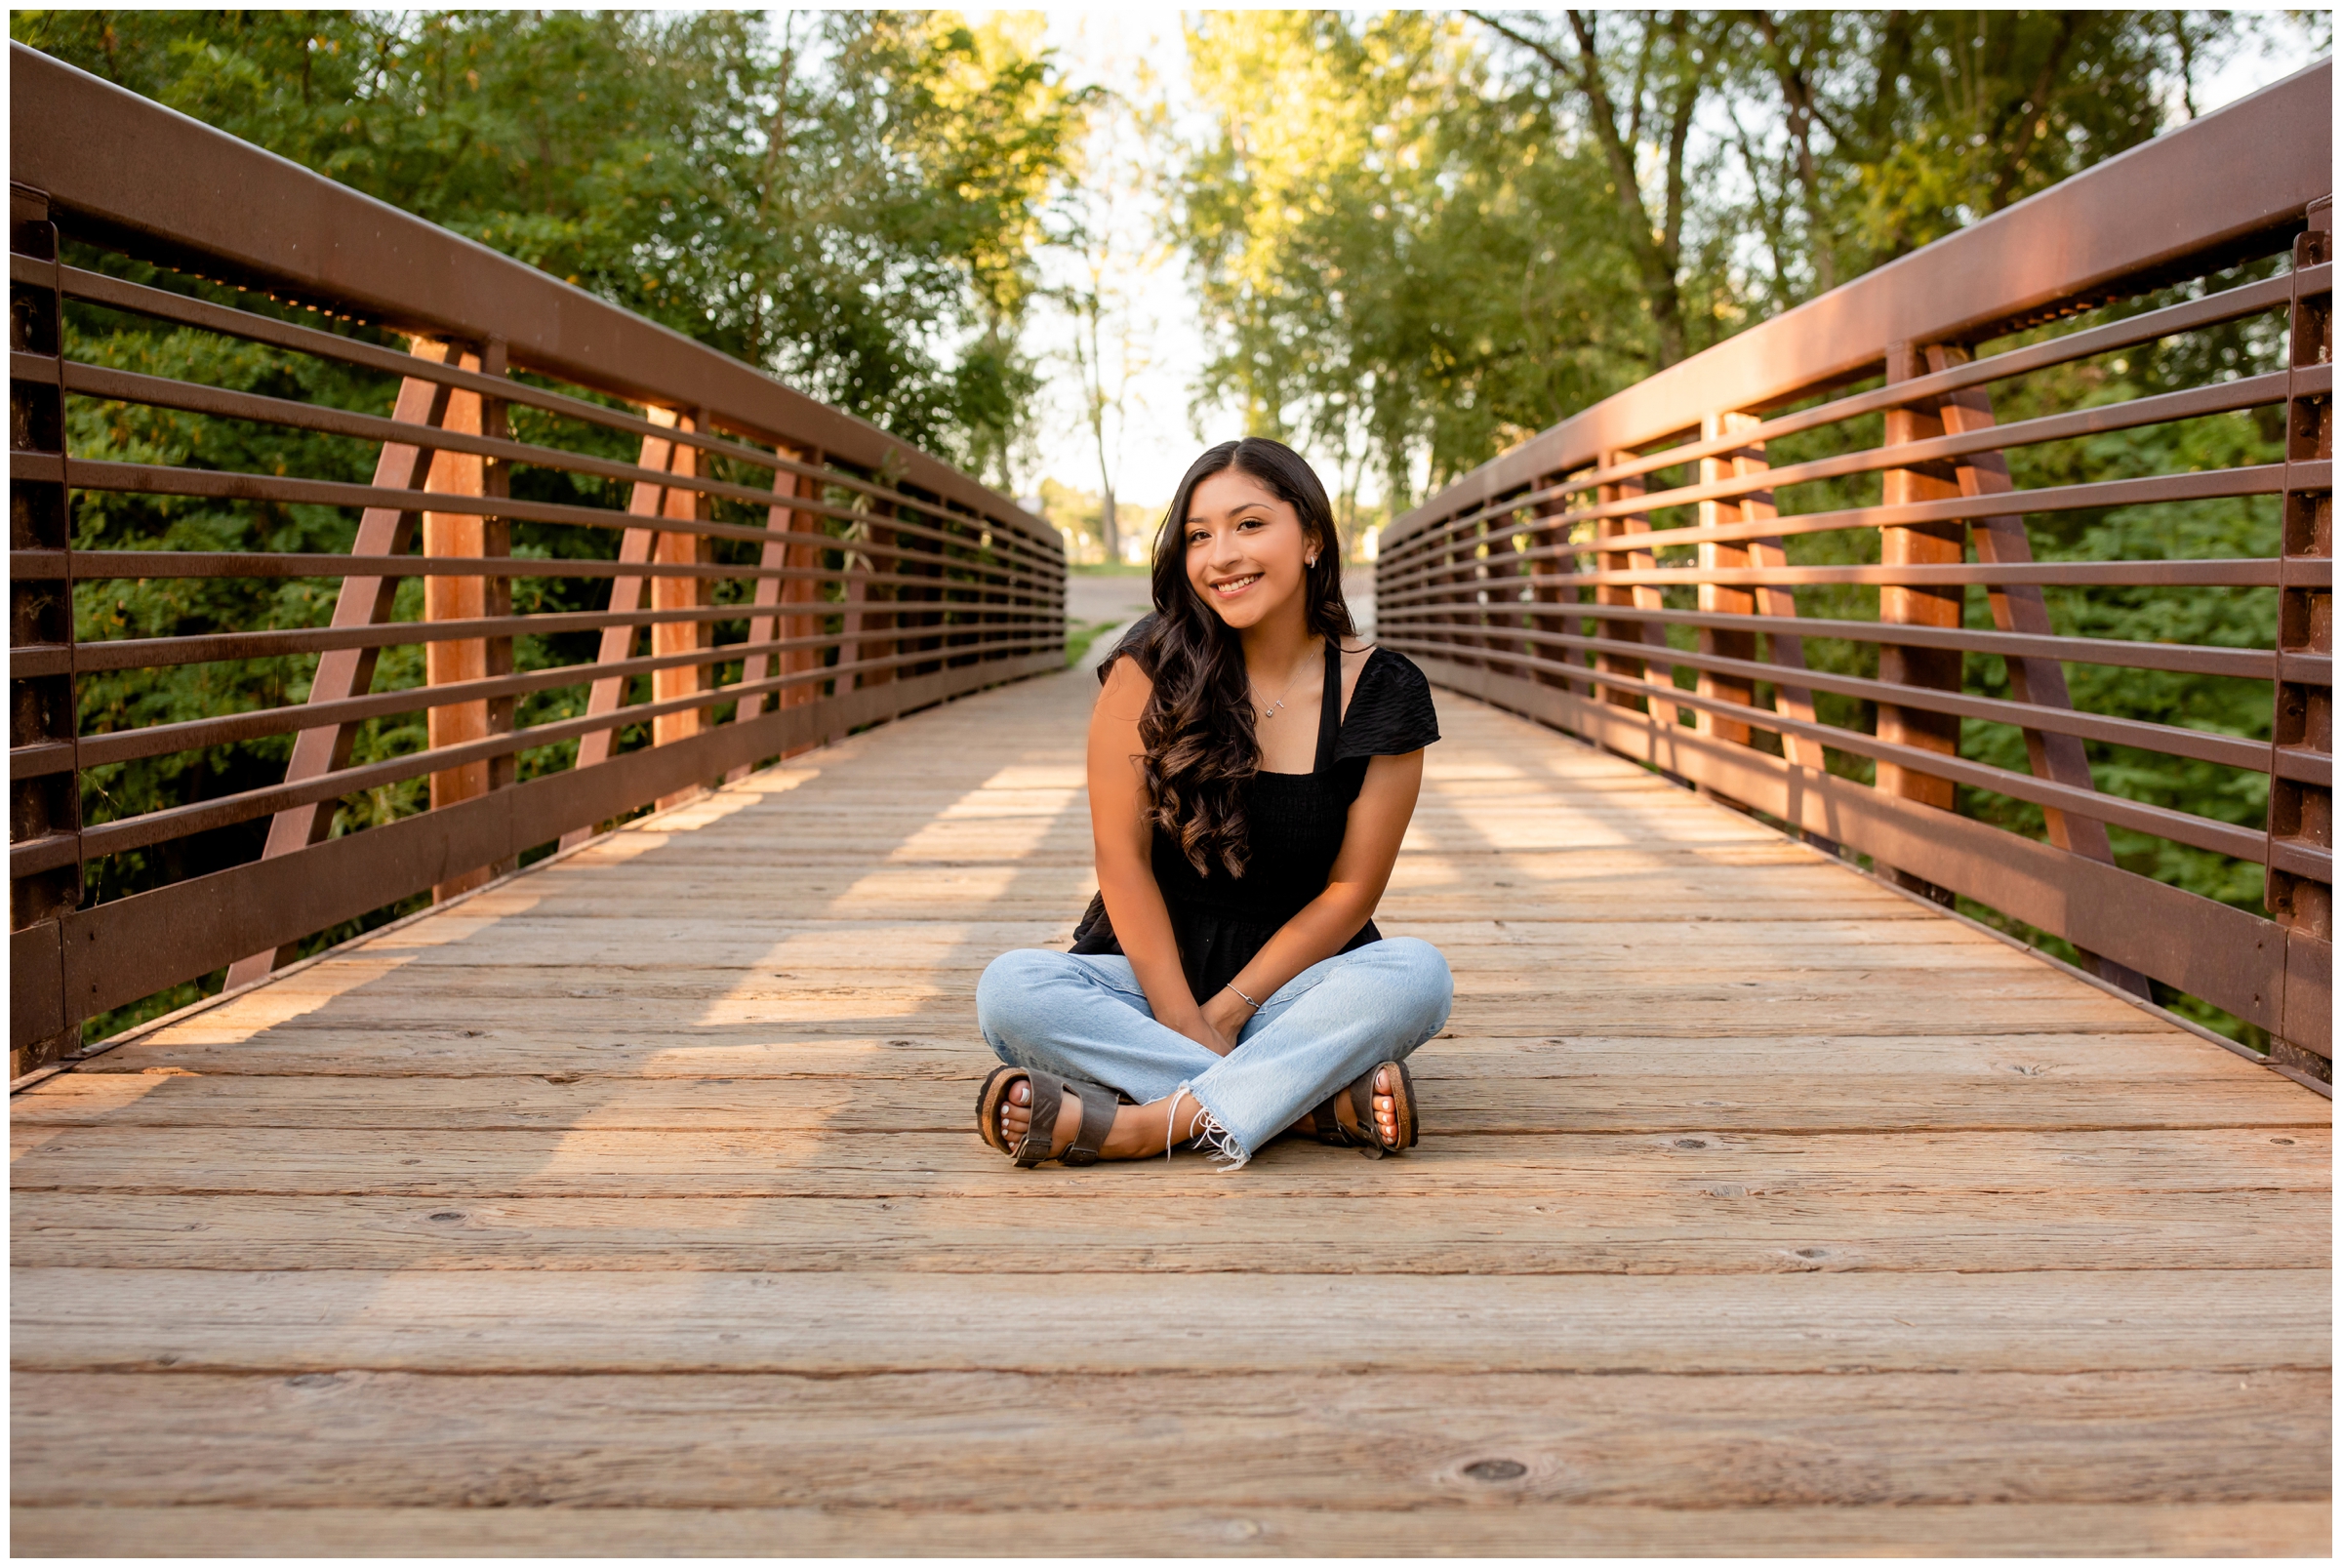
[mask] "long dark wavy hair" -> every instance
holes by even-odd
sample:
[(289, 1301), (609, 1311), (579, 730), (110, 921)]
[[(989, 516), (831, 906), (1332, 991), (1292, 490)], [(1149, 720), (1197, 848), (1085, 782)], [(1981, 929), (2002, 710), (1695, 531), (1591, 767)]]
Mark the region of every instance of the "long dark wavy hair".
[(1247, 863), (1242, 786), (1260, 771), (1261, 755), (1240, 637), (1191, 586), (1187, 574), (1186, 521), (1192, 492), (1206, 478), (1231, 469), (1258, 480), (1295, 510), (1317, 557), (1306, 574), (1304, 588), (1310, 630), (1324, 638), (1354, 637), (1355, 627), (1343, 593), (1338, 534), (1325, 489), (1309, 464), (1287, 446), (1261, 436), (1214, 445), (1184, 475), (1155, 538), (1151, 572), (1154, 614), (1134, 627), (1098, 670), (1103, 683), (1116, 659), (1129, 654), (1153, 686), (1140, 723), (1142, 779), (1151, 824), (1172, 835), (1196, 872), (1208, 875), (1215, 864), (1231, 877), (1241, 877)]

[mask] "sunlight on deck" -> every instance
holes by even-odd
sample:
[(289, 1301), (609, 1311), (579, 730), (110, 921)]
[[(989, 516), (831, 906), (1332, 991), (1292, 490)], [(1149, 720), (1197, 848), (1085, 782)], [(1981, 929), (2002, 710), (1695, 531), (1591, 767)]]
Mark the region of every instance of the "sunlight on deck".
[(1018, 1173), (972, 1133), (976, 978), (1004, 947), (1062, 945), (1094, 885), (1080, 768), (1089, 676), (1031, 680), (879, 728), (716, 792), (158, 1029), (16, 1098), (13, 1118), (15, 1545), (21, 1552), (1444, 1552), (2325, 1551), (2330, 1544), (2330, 1119), (2328, 1103), (2214, 1045), (1656, 777), (1506, 714), (1441, 693), (1444, 733), (1380, 922), (1442, 945), (1459, 982), (1451, 1028), (1416, 1057), (1426, 1136), (1398, 1161), (1284, 1143), (1231, 1179), (1193, 1159)]

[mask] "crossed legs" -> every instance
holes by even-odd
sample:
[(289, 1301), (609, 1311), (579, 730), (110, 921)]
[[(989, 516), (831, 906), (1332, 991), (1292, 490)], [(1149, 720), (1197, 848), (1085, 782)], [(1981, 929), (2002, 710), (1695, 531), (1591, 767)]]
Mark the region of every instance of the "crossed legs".
[[(1140, 1104), (1121, 1107), (1102, 1151), (1109, 1158), (1162, 1153), (1168, 1140), (1207, 1134), (1240, 1162), (1297, 1122), (1311, 1132), (1310, 1111), (1381, 1062), (1401, 1060), (1444, 1025), (1452, 998), (1452, 982), (1438, 950), (1415, 939), (1396, 937), (1314, 964), (1267, 999), (1225, 1059), (1156, 1022), (1126, 959), (1031, 949), (1011, 951), (989, 965), (978, 988), (978, 1019), (986, 1039), (1003, 1063), (1113, 1087)], [(1030, 1122), (1030, 1087), (1019, 1083), (1001, 1112), (1014, 1140)], [(1373, 1108), (1378, 1123), (1393, 1116), (1392, 1083), (1377, 1081)], [(1078, 1103), (1070, 1098), (1058, 1123), (1061, 1147), (1079, 1121)], [(1345, 1125), (1353, 1121), (1345, 1096), (1336, 1106)]]

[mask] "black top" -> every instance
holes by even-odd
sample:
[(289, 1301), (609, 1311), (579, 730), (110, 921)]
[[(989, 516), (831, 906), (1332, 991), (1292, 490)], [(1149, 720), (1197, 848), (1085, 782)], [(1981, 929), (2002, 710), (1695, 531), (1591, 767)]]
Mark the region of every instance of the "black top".
[[(1343, 711), (1339, 646), (1329, 639), (1314, 767), (1310, 774), (1258, 773), (1242, 786), (1249, 856), (1245, 875), (1232, 879), (1219, 866), (1198, 874), (1171, 835), (1157, 827), (1151, 846), (1151, 867), (1166, 903), (1188, 981), (1198, 1002), (1228, 985), (1280, 927), (1324, 891), (1346, 835), (1348, 811), (1360, 790), (1370, 758), (1420, 750), (1439, 739), (1429, 682), (1407, 658), (1377, 646), (1361, 671), (1347, 713)], [(1101, 895), (1094, 897), (1075, 932), (1071, 952), (1120, 954)], [(1382, 939), (1371, 919), (1340, 949), (1345, 952)]]

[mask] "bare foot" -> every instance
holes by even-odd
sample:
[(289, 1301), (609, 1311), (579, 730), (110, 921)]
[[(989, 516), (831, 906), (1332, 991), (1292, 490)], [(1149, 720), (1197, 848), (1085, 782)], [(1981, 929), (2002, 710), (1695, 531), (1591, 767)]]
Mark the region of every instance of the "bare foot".
[[(1373, 1114), (1380, 1140), (1387, 1147), (1395, 1146), (1398, 1135), (1391, 1068), (1385, 1067), (1378, 1070), (1372, 1086)], [(1355, 1113), (1348, 1092), (1336, 1093), (1332, 1100), (1336, 1116), (1343, 1126), (1356, 1130)], [(1300, 1125), (1313, 1135), (1318, 1131), (1313, 1110), (1302, 1117)]]
[[(1011, 1085), (1001, 1106), (1001, 1129), (1005, 1142), (1012, 1150), (1020, 1146), (1030, 1126), (1031, 1084), (1030, 1078), (1023, 1078)], [(1059, 1155), (1070, 1145), (1080, 1124), (1082, 1109), (1078, 1096), (1069, 1089), (1064, 1093), (1062, 1106), (1053, 1133), (1051, 1156)]]
[[(1117, 1107), (1113, 1123), (1100, 1148), (1100, 1157), (1107, 1159), (1131, 1159), (1159, 1155), (1164, 1152), (1172, 1109), (1166, 1100), (1140, 1106), (1122, 1105)], [(1020, 1145), (1030, 1126), (1031, 1079), (1023, 1077), (1009, 1087), (1001, 1106), (1001, 1133), (1011, 1150)], [(1081, 1123), (1082, 1108), (1078, 1096), (1070, 1089), (1065, 1092), (1052, 1138), (1051, 1158), (1061, 1156), (1071, 1144)], [(1198, 1108), (1191, 1096), (1182, 1095), (1183, 1108), (1191, 1114)]]

